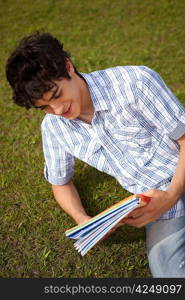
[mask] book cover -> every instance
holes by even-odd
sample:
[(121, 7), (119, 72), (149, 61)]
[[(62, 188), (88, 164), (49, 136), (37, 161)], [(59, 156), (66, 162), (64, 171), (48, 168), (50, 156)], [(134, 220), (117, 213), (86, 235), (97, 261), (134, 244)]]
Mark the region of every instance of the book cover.
[(105, 210), (93, 217), (88, 221), (82, 224), (78, 225), (66, 230), (65, 234), (67, 238), (73, 239), (77, 240), (75, 241), (74, 246), (79, 253), (83, 256), (94, 246), (112, 229), (125, 217), (132, 211), (136, 208), (145, 205), (150, 201), (150, 197), (145, 196), (141, 194), (135, 194), (123, 199), (117, 203), (111, 206)]

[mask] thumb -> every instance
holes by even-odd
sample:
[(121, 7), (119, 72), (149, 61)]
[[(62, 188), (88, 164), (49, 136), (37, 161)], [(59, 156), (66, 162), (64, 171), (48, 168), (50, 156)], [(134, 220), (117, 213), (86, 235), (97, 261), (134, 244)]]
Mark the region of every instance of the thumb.
[(149, 190), (145, 192), (144, 191), (141, 195), (149, 197), (154, 197), (156, 190), (154, 189), (150, 189), (152, 190)]
[(149, 191), (146, 192), (141, 194), (138, 194), (138, 195), (141, 199), (143, 202), (148, 203), (149, 203), (153, 194), (154, 193), (152, 193)]

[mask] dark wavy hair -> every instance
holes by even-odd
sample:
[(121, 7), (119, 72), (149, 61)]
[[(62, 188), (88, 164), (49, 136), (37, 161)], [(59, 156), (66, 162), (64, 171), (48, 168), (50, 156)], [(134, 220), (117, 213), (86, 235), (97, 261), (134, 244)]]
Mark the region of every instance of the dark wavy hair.
[[(70, 77), (66, 69), (66, 59), (70, 59), (70, 54), (63, 50), (63, 45), (54, 37), (48, 33), (36, 33), (20, 40), (19, 44), (7, 60), (6, 67), (6, 76), (9, 83), (13, 90), (13, 100), (17, 105), (25, 107), (27, 109), (34, 107), (35, 101), (41, 98), (43, 94), (51, 89), (55, 85), (54, 80), (65, 78), (70, 79)], [(80, 75), (74, 67), (76, 73)]]

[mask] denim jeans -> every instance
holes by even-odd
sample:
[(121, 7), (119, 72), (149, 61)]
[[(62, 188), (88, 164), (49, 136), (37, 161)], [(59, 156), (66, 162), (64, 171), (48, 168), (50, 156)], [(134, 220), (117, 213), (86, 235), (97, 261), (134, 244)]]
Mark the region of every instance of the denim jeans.
[(180, 217), (166, 220), (160, 220), (150, 223), (146, 227), (146, 234), (147, 252), (150, 269), (153, 277), (156, 278), (167, 278), (171, 277), (176, 278), (185, 278), (185, 216)]

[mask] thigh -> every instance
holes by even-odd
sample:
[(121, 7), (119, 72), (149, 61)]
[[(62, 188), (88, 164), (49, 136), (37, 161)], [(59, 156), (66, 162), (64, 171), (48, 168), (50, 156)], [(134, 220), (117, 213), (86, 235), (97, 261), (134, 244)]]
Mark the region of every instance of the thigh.
[(174, 277), (185, 278), (185, 216), (180, 217), (172, 219), (165, 220), (161, 220), (151, 223), (146, 226), (146, 233), (147, 251), (150, 269), (153, 277), (161, 277), (165, 278)]

